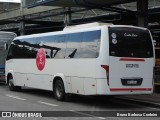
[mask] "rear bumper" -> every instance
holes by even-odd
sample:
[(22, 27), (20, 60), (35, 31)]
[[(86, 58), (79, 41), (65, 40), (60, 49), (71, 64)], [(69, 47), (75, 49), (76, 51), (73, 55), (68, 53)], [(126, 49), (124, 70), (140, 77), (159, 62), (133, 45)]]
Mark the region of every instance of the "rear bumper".
[(112, 92), (117, 91), (126, 91), (130, 92), (137, 91), (152, 91), (153, 88), (110, 88), (111, 93)]
[(136, 95), (141, 94), (153, 94), (153, 88), (110, 88), (110, 95), (133, 95), (136, 94), (134, 95), (138, 94)]
[(152, 94), (153, 92), (153, 86), (151, 82), (150, 85), (136, 86), (128, 86), (112, 87), (107, 85), (107, 80), (105, 79), (97, 79), (97, 95), (127, 95), (142, 94)]

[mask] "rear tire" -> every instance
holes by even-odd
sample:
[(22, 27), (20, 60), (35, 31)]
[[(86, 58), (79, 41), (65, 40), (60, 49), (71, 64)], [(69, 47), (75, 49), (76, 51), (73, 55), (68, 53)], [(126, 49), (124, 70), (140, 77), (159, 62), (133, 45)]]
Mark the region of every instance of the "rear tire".
[(10, 76), (8, 81), (9, 89), (12, 91), (17, 91), (21, 90), (21, 87), (20, 86), (16, 86), (15, 87), (14, 82), (12, 75), (11, 78)]
[(54, 94), (55, 98), (59, 101), (64, 101), (65, 99), (66, 93), (65, 92), (64, 85), (62, 81), (62, 79), (61, 81), (60, 79), (56, 81), (54, 87)]

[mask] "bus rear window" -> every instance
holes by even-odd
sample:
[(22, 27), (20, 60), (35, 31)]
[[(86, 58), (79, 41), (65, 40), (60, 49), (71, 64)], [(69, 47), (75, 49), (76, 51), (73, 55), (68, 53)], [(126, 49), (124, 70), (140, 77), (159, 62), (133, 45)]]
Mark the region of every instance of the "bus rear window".
[(153, 57), (153, 48), (151, 38), (148, 30), (136, 29), (136, 28), (118, 27), (110, 27), (109, 30), (109, 38), (110, 52), (110, 56), (121, 57), (132, 57), (145, 58), (149, 58)]

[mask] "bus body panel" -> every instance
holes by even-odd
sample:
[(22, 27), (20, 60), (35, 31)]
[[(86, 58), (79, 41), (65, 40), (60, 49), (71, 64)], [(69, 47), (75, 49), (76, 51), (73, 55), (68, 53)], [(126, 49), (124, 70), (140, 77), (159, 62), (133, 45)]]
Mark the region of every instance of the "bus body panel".
[[(141, 90), (138, 88), (143, 88), (142, 91), (148, 91), (147, 89), (150, 89), (148, 90), (152, 91), (153, 85), (153, 59), (145, 59), (145, 61), (134, 61), (139, 59), (133, 59), (133, 61), (123, 61), (120, 60), (121, 58), (110, 57), (110, 72), (109, 76), (110, 90), (113, 90), (110, 92), (121, 91), (121, 92), (126, 91), (122, 89), (126, 88), (126, 90), (134, 92), (135, 91), (139, 89), (140, 92)], [(122, 85), (122, 80), (123, 80), (126, 79), (126, 83), (123, 83)], [(137, 83), (141, 81), (142, 79), (142, 83)], [(147, 69), (150, 68), (152, 69)]]
[(102, 65), (110, 66), (109, 65), (109, 43), (108, 38), (109, 40), (108, 28), (107, 26), (103, 26), (101, 29), (101, 39), (99, 56), (96, 60), (96, 65), (95, 63), (96, 67), (96, 74), (97, 90), (97, 95), (105, 95), (109, 94), (110, 90), (109, 92), (109, 87), (107, 83), (106, 72), (102, 67)]
[[(87, 94), (96, 94), (96, 89), (95, 70), (95, 59), (85, 60), (86, 59), (76, 60), (72, 60), (66, 59), (65, 61), (61, 59), (58, 59), (46, 60), (46, 64), (44, 69), (43, 71), (39, 71), (37, 68), (35, 59), (20, 60), (16, 59), (14, 61), (14, 69), (15, 85), (20, 86), (24, 86), (41, 89), (48, 90), (53, 90), (53, 80), (56, 76), (61, 77), (64, 81), (65, 86), (67, 94), (68, 93)], [(91, 66), (89, 67), (86, 70), (86, 66)], [(78, 64), (77, 65), (77, 60), (80, 63)], [(25, 65), (26, 62), (29, 65)], [(32, 69), (29, 68), (32, 67)]]

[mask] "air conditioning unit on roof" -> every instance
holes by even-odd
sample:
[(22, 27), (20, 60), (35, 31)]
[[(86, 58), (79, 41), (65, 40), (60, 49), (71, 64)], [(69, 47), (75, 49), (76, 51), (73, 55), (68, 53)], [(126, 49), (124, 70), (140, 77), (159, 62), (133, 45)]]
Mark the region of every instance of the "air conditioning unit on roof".
[(94, 27), (106, 25), (114, 25), (111, 23), (102, 23), (98, 22), (94, 22), (92, 23), (82, 24), (78, 25), (68, 26), (63, 29), (63, 31), (70, 30), (76, 30), (81, 29)]

